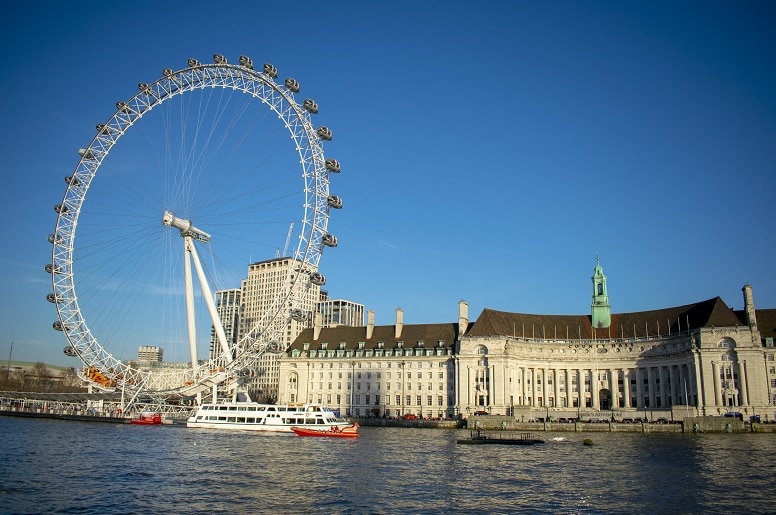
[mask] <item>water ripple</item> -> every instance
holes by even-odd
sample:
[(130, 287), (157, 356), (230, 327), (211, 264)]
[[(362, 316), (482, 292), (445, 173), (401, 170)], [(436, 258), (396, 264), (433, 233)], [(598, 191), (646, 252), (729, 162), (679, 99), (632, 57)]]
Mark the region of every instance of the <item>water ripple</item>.
[(0, 417), (0, 491), (4, 511), (16, 513), (153, 513), (164, 512), (213, 513), (281, 512), (294, 513), (512, 513), (709, 513), (771, 511), (770, 481), (776, 474), (776, 435), (688, 435), (594, 434), (594, 446), (582, 446), (582, 440), (591, 435), (546, 434), (547, 444), (530, 447), (456, 445), (456, 437), (465, 435), (464, 431), (397, 428), (362, 428), (362, 437), (353, 441), (187, 429), (180, 427), (138, 427)]

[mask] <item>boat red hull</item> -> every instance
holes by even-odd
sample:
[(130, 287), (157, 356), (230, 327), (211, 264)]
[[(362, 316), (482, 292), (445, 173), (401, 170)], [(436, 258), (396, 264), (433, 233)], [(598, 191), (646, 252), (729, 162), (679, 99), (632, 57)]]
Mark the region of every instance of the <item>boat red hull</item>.
[(139, 415), (141, 416), (131, 419), (130, 423), (137, 425), (162, 425), (162, 419), (160, 414), (144, 415)]
[(324, 437), (347, 438), (357, 438), (359, 435), (357, 431), (358, 429), (358, 423), (356, 423), (351, 426), (345, 427), (341, 429), (337, 428), (322, 430), (324, 429), (316, 429), (294, 426), (290, 429), (299, 436)]

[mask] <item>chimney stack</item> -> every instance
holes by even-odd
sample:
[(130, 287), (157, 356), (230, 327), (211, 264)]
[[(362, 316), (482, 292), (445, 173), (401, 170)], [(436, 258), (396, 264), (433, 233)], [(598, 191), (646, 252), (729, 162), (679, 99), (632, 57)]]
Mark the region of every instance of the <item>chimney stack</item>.
[(458, 336), (460, 337), (464, 335), (467, 331), (469, 322), (468, 317), (468, 304), (465, 300), (460, 300), (459, 303), (458, 326)]
[(367, 340), (371, 340), (373, 332), (375, 323), (375, 314), (373, 310), (369, 310), (367, 313), (366, 339)]
[(752, 285), (746, 284), (742, 289), (744, 296), (744, 307), (746, 314), (747, 320), (749, 327), (752, 331), (757, 331), (757, 325), (755, 309), (752, 290)]
[(404, 323), (403, 322), (403, 311), (401, 307), (397, 307), (396, 312), (395, 337), (395, 339), (400, 339), (402, 332)]
[(316, 311), (313, 316), (313, 341), (317, 341), (319, 338), (322, 326), (322, 314), (318, 311)]

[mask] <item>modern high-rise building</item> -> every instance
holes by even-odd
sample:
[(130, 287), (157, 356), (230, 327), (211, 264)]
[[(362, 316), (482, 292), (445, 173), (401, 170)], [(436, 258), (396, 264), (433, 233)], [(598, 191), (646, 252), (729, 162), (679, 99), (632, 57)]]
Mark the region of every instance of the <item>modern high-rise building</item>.
[[(215, 291), (216, 301), (216, 309), (222, 323), (228, 345), (233, 348), (237, 341), (238, 335), (241, 295), (241, 289), (237, 288), (221, 290)], [(215, 329), (211, 327), (211, 336), (209, 348), (209, 358), (212, 359), (222, 356), (222, 351), (216, 337)]]
[[(256, 325), (265, 323), (262, 319), (266, 314), (289, 309), (291, 297), (295, 298), (297, 308), (301, 310), (302, 317), (291, 318), (279, 342), (283, 348), (287, 347), (303, 329), (311, 326), (313, 313), (320, 296), (320, 285), (314, 284), (308, 276), (318, 271), (289, 256), (249, 264), (247, 279), (242, 280), (238, 332), (238, 337), (241, 338)], [(272, 400), (277, 398), (278, 370), (278, 355), (267, 351), (261, 357), (252, 386), (255, 395), (261, 400)], [(288, 297), (285, 290), (292, 282), (293, 286)], [(295, 277), (301, 273), (306, 277)]]
[[(222, 321), (228, 344), (232, 348), (256, 326), (267, 327), (267, 314), (283, 312), (282, 317), (287, 317), (293, 300), (297, 313), (291, 317), (278, 342), (285, 349), (306, 328), (312, 327), (314, 316), (318, 313), (324, 327), (347, 326), (364, 326), (364, 305), (345, 300), (330, 300), (326, 291), (309, 279), (317, 271), (290, 257), (283, 257), (249, 264), (247, 277), (241, 281), (241, 287), (216, 291), (216, 309)], [(278, 354), (266, 351), (259, 359), (248, 387), (256, 400), (271, 401), (278, 399)], [(218, 359), (222, 353), (213, 328), (211, 328), (210, 349), (209, 357)], [(289, 286), (294, 283), (288, 296)]]
[(164, 349), (156, 346), (140, 346), (138, 352), (138, 361), (153, 363), (162, 363)]

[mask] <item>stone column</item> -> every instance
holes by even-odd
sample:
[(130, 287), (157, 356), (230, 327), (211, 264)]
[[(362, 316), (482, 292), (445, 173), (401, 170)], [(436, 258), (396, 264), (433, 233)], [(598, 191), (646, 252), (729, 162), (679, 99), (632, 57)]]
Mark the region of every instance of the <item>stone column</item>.
[(583, 369), (579, 368), (581, 369), (577, 369), (577, 385), (578, 395), (577, 399), (579, 409), (584, 408), (584, 394)]
[(623, 370), (623, 407), (628, 409), (631, 405), (630, 400), (630, 390), (629, 392), (630, 384), (629, 369), (625, 368)]
[(739, 388), (741, 403), (742, 405), (747, 406), (749, 405), (748, 392), (748, 378), (746, 368), (746, 360), (739, 362), (738, 366), (739, 370)]
[(536, 378), (537, 374), (536, 372), (536, 368), (530, 368), (531, 380), (531, 401), (530, 406), (535, 408), (536, 404), (537, 389), (536, 386)]
[(705, 387), (701, 383), (700, 361), (698, 355), (694, 354), (692, 369), (688, 370), (691, 379), (689, 383), (691, 387), (690, 394), (696, 398), (695, 407), (701, 407), (705, 401), (705, 393), (704, 395)]
[(712, 366), (713, 384), (715, 396), (715, 404), (717, 408), (723, 405), (720, 376), (719, 367), (716, 362), (712, 361)]
[(679, 387), (680, 393), (681, 403), (687, 405), (691, 404), (690, 398), (691, 400), (691, 381), (690, 377), (691, 377), (689, 366), (690, 365), (684, 364), (679, 366)]
[(492, 406), (496, 405), (497, 401), (496, 396), (496, 388), (495, 365), (491, 365), (489, 373), (491, 377), (487, 377), (488, 383), (488, 406)]
[[(472, 370), (471, 366), (467, 366), (467, 406), (471, 406), (474, 404), (473, 400), (475, 396), (474, 388), (475, 386), (474, 381), (472, 381)], [(403, 368), (403, 373), (401, 381), (402, 381), (401, 396), (401, 402), (400, 406), (404, 406), (406, 401), (405, 397), (406, 395), (404, 386), (405, 382), (406, 369)]]
[(660, 366), (657, 370), (658, 377), (660, 384), (660, 405), (663, 409), (668, 406), (668, 383), (666, 379), (666, 371), (664, 366)]
[(644, 402), (643, 379), (643, 372), (641, 368), (636, 368), (634, 372), (635, 372), (636, 382), (637, 403), (633, 407), (638, 409), (644, 407)]
[(597, 410), (600, 408), (599, 403), (598, 381), (599, 369), (591, 369), (590, 376), (591, 402), (593, 409)]
[(527, 390), (526, 389), (526, 380), (527, 376), (525, 367), (519, 367), (519, 371), (521, 383), (520, 388), (520, 396), (519, 403), (522, 407), (526, 405)]
[(654, 409), (656, 405), (656, 393), (655, 388), (656, 384), (655, 377), (655, 372), (654, 367), (647, 367), (647, 383), (648, 387), (649, 401), (650, 409)]
[(559, 378), (559, 374), (557, 369), (552, 369), (553, 376), (554, 388), (554, 404), (557, 408), (562, 404), (560, 401), (560, 391)]
[(619, 370), (615, 368), (609, 370), (610, 379), (609, 383), (611, 395), (611, 400), (610, 405), (611, 409), (619, 408), (619, 387), (618, 383), (619, 375)]
[(679, 392), (678, 388), (679, 384), (678, 370), (676, 365), (669, 366), (669, 377), (671, 386), (670, 395), (670, 406), (681, 404), (683, 404), (680, 400)]
[(572, 388), (571, 377), (571, 373), (569, 368), (564, 369), (565, 379), (565, 383), (566, 407), (572, 407), (573, 403), (573, 394), (571, 390)]

